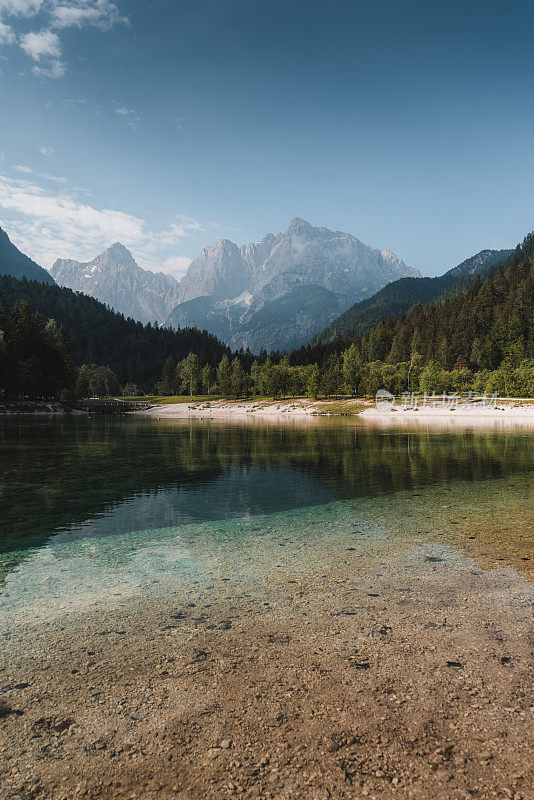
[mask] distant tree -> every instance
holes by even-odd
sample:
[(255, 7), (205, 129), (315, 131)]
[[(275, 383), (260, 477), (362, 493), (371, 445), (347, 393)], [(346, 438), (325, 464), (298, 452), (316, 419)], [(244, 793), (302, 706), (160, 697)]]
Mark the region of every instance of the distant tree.
[(341, 392), (343, 384), (343, 374), (339, 357), (335, 354), (331, 354), (323, 368), (322, 381), (322, 390), (327, 397)]
[(225, 353), (222, 358), (217, 370), (217, 380), (222, 397), (230, 397), (232, 386), (232, 372), (229, 358), (227, 354)]
[(231, 396), (237, 399), (245, 393), (245, 373), (240, 359), (237, 355), (231, 363)]
[(268, 357), (264, 362), (261, 368), (259, 382), (261, 389), (260, 394), (264, 396), (270, 396), (274, 397), (276, 393), (276, 382), (275, 368), (270, 357)]
[(108, 367), (94, 364), (85, 364), (80, 367), (77, 378), (75, 388), (76, 397), (85, 398), (112, 396), (121, 394), (121, 389), (116, 376)]
[(356, 395), (361, 378), (363, 364), (360, 352), (357, 345), (353, 344), (343, 352), (343, 376), (348, 390), (351, 395)]
[(201, 377), (201, 384), (203, 392), (209, 396), (215, 382), (215, 371), (211, 365), (207, 364), (202, 368)]
[(181, 389), (189, 393), (191, 401), (193, 399), (193, 395), (197, 392), (200, 378), (200, 366), (198, 356), (194, 353), (189, 353), (181, 363)]
[(161, 395), (171, 395), (175, 393), (177, 387), (176, 386), (175, 361), (170, 354), (165, 361), (162, 371), (162, 377), (160, 385)]
[(123, 396), (128, 397), (135, 397), (139, 395), (139, 389), (135, 384), (131, 383), (127, 383), (123, 388), (123, 393), (122, 391)]
[(250, 370), (250, 374), (251, 388), (254, 394), (258, 395), (262, 394), (261, 364), (255, 359), (251, 365)]
[(312, 366), (310, 372), (308, 376), (308, 381), (307, 390), (309, 395), (314, 399), (318, 398), (321, 386), (321, 374), (318, 366), (316, 364)]

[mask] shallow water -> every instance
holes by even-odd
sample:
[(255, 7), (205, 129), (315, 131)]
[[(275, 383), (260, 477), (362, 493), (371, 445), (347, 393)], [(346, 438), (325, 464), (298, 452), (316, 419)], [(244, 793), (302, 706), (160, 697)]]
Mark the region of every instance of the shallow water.
[(430, 572), (441, 560), (509, 573), (514, 582), (531, 579), (533, 565), (534, 437), (527, 432), (434, 432), (373, 427), (345, 420), (302, 427), (202, 422), (164, 422), (129, 418), (8, 418), (0, 423), (0, 625), (52, 620), (63, 614), (179, 591), (259, 592), (280, 582), (315, 575), (363, 574), (408, 563), (417, 552)]

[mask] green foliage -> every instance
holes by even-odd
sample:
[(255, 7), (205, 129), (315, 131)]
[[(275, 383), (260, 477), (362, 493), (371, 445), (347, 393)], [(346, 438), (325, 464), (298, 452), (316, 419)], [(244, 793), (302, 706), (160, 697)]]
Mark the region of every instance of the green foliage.
[(211, 365), (207, 364), (202, 368), (201, 377), (201, 381), (202, 391), (209, 396), (216, 386), (215, 381), (215, 370)]
[(69, 343), (65, 330), (52, 319), (45, 325), (40, 315), (31, 311), (25, 300), (16, 303), (11, 310), (7, 309), (0, 293), (0, 395), (21, 398), (58, 398), (73, 385), (75, 378), (75, 370)]
[(315, 363), (311, 368), (308, 379), (308, 393), (312, 398), (316, 399), (318, 398), (321, 386), (321, 374), (318, 366)]
[(343, 354), (343, 374), (346, 385), (352, 395), (356, 396), (362, 375), (363, 361), (360, 351), (356, 344), (352, 344)]
[(223, 396), (229, 397), (231, 393), (232, 383), (232, 372), (230, 360), (225, 352), (217, 369), (217, 379), (220, 391)]
[(78, 398), (98, 398), (121, 394), (121, 389), (116, 376), (109, 368), (94, 364), (84, 364), (79, 369), (75, 387), (75, 393)]
[(102, 364), (112, 369), (121, 383), (134, 382), (144, 391), (149, 391), (160, 378), (165, 361), (171, 357), (174, 364), (186, 357), (189, 352), (195, 353), (202, 364), (208, 363), (214, 366), (219, 363), (223, 353), (230, 352), (215, 336), (195, 328), (180, 329), (176, 331), (138, 322), (115, 312), (93, 298), (58, 286), (0, 276), (0, 290), (9, 309), (19, 300), (24, 298), (32, 312), (38, 312), (45, 320), (54, 319), (68, 334), (75, 364), (93, 363)]
[(177, 372), (181, 375), (181, 389), (189, 394), (191, 398), (198, 390), (200, 379), (200, 366), (198, 356), (194, 353), (189, 353), (178, 366)]
[(134, 383), (128, 383), (123, 387), (122, 394), (125, 397), (136, 397), (140, 396), (139, 389)]

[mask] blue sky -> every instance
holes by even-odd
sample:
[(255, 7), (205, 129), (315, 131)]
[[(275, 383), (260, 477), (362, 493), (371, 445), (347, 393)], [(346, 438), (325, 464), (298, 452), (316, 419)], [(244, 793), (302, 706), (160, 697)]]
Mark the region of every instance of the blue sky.
[(511, 247), (534, 227), (534, 52), (534, 4), (531, 0), (437, 1), (405, 0), (329, 1), (293, 0), (0, 0), (0, 221), (18, 246), (47, 267), (58, 257), (91, 258), (116, 239), (130, 247), (141, 266), (179, 273), (203, 246), (225, 236), (239, 243), (285, 229), (293, 216), (305, 217), (313, 224), (351, 232), (366, 243), (391, 250), (426, 274), (438, 274), (484, 247)]

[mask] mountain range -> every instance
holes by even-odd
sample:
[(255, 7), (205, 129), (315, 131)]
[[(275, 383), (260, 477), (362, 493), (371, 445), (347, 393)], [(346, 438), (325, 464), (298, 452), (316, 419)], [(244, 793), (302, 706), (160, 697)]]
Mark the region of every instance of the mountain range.
[(261, 350), (289, 350), (307, 340), (357, 300), (370, 296), (387, 283), (400, 277), (420, 274), (388, 250), (377, 250), (361, 242), (350, 234), (313, 226), (302, 219), (295, 217), (285, 232), (274, 235), (269, 233), (262, 240), (238, 246), (228, 240), (221, 240), (203, 250), (199, 257), (192, 262), (180, 284), (180, 302), (168, 317), (166, 324), (172, 326), (195, 325), (213, 332), (233, 348), (248, 348), (255, 353)]
[(511, 251), (484, 250), (437, 278), (425, 278), (388, 250), (377, 250), (361, 242), (350, 234), (311, 225), (303, 219), (295, 218), (284, 233), (266, 235), (262, 240), (239, 247), (225, 238), (205, 248), (191, 264), (180, 282), (168, 274), (141, 269), (125, 246), (117, 242), (90, 262), (58, 259), (48, 273), (16, 248), (0, 228), (0, 273), (62, 285), (97, 299), (128, 317), (177, 329), (194, 327), (214, 334), (233, 349), (248, 348), (253, 352), (294, 349), (307, 341), (324, 342), (353, 333), (364, 335), (378, 320), (407, 312), (413, 305), (449, 295), (474, 274), (484, 272), (507, 257)]
[(403, 276), (418, 276), (417, 272), (388, 250), (379, 250), (364, 244), (350, 234), (314, 226), (296, 217), (284, 233), (268, 234), (260, 241), (238, 246), (225, 238), (205, 248), (191, 264), (180, 282), (168, 275), (141, 269), (124, 246), (117, 242), (91, 262), (57, 259), (50, 272), (59, 284), (95, 297), (125, 315), (144, 322), (155, 321), (170, 327), (196, 327), (210, 331), (235, 349), (248, 348), (255, 352), (265, 349), (290, 349), (301, 344), (358, 300), (368, 297), (389, 282)]

